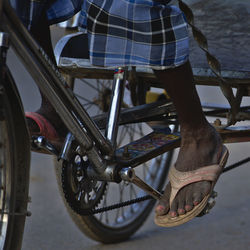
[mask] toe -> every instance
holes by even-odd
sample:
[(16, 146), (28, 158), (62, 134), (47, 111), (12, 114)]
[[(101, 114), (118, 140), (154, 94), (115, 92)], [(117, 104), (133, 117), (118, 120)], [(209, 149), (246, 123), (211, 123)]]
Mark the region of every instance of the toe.
[(173, 217), (177, 217), (178, 215), (178, 211), (177, 213), (178, 207), (178, 203), (177, 199), (174, 199), (171, 205), (170, 212), (169, 210), (169, 214), (173, 219)]
[(199, 204), (202, 200), (209, 192), (211, 185), (211, 183), (207, 181), (204, 181), (196, 183), (192, 186), (193, 192), (193, 203), (195, 206)]
[(192, 210), (193, 208), (193, 204), (186, 204), (185, 207), (185, 211), (188, 212)]
[(192, 210), (193, 208), (193, 195), (191, 186), (186, 187), (188, 188), (187, 193), (186, 191), (186, 196), (185, 207), (184, 207), (186, 212), (188, 212)]
[(157, 205), (155, 209), (155, 213), (158, 215), (164, 215), (168, 213), (170, 207), (169, 206), (169, 201), (170, 189), (171, 187), (169, 183), (166, 187), (166, 188), (162, 197), (158, 205)]
[(185, 209), (183, 208), (178, 208), (178, 215), (182, 215), (186, 213)]
[(182, 215), (185, 214), (186, 210), (185, 212), (185, 201), (186, 193), (186, 189), (183, 189), (182, 191), (181, 189), (178, 195), (178, 211), (177, 209), (178, 215)]
[(193, 194), (193, 205), (196, 206), (200, 203), (202, 198), (202, 194), (198, 191), (195, 191)]
[(198, 183), (194, 183), (192, 186), (193, 194), (193, 204), (194, 206), (198, 205), (201, 201), (204, 195), (203, 194), (203, 182), (196, 182)]
[(169, 208), (165, 206), (158, 204), (160, 205), (157, 205), (155, 209), (155, 213), (160, 216), (167, 214), (167, 213), (169, 210)]
[(178, 216), (177, 212), (175, 211), (170, 210), (169, 214), (170, 216), (170, 217), (174, 218)]

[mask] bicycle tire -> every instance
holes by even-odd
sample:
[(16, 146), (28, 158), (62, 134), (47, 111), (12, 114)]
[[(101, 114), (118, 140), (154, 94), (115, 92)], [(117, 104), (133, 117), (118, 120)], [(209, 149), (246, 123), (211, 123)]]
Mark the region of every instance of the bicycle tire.
[[(66, 206), (68, 212), (74, 222), (83, 233), (90, 238), (96, 241), (108, 244), (109, 243), (115, 243), (127, 240), (130, 236), (134, 234), (144, 223), (151, 212), (155, 203), (155, 200), (150, 200), (140, 203), (140, 205), (131, 205), (134, 206), (141, 206), (143, 207), (138, 215), (136, 216), (130, 221), (122, 226), (107, 225), (102, 220), (97, 217), (100, 215), (96, 215), (82, 216), (77, 214), (72, 210), (67, 202), (66, 202), (62, 188), (61, 181), (61, 173), (62, 167), (60, 163), (55, 159), (54, 164), (60, 193)], [(155, 188), (160, 190), (163, 186), (167, 177), (167, 173), (170, 166), (173, 154), (173, 150), (160, 157), (165, 157), (163, 161), (152, 160), (159, 165), (153, 167), (156, 169), (161, 170), (160, 176), (157, 180), (157, 183), (153, 183)], [(96, 86), (91, 88), (97, 92), (96, 95), (100, 97), (102, 87)], [(88, 102), (91, 104), (95, 103), (99, 103), (93, 98)], [(89, 108), (90, 112), (94, 113), (85, 102), (84, 106)], [(104, 194), (104, 200), (109, 191), (108, 189)], [(84, 80), (85, 84), (89, 85), (94, 83), (90, 81), (91, 82), (86, 83), (86, 80)], [(99, 109), (102, 109), (105, 105), (100, 104)], [(99, 85), (101, 80), (97, 80), (96, 84)], [(104, 84), (109, 81), (103, 80)], [(76, 95), (81, 99), (82, 96)], [(85, 96), (82, 100), (86, 101)], [(85, 90), (85, 93), (90, 92)], [(132, 134), (135, 130), (137, 129), (132, 130)], [(117, 184), (110, 184), (113, 185), (119, 185)], [(105, 101), (107, 98), (105, 95)], [(137, 126), (136, 124), (131, 126)], [(111, 213), (109, 212), (103, 212), (106, 213)], [(76, 92), (79, 93), (79, 90)], [(104, 92), (107, 93), (108, 91)]]
[(27, 214), (28, 193), (29, 183), (30, 151), (30, 143), (29, 136), (26, 125), (21, 100), (13, 79), (7, 67), (5, 66), (0, 66), (0, 90), (0, 139), (1, 143), (0, 152), (0, 159), (1, 163), (0, 174), (0, 186), (2, 187), (0, 195), (0, 226), (0, 249), (11, 250), (17, 250), (21, 249), (25, 221)]

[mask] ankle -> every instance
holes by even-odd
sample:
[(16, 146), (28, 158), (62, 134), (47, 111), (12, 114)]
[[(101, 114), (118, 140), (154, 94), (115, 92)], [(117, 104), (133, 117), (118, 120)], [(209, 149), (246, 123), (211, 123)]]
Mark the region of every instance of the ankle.
[(198, 147), (205, 143), (208, 146), (213, 145), (211, 146), (221, 145), (222, 143), (221, 137), (220, 136), (214, 127), (208, 123), (206, 125), (196, 128), (189, 128), (185, 127), (181, 129), (182, 145), (195, 145)]
[(209, 137), (212, 135), (216, 134), (217, 132), (214, 127), (207, 122), (203, 122), (205, 123), (195, 124), (196, 125), (185, 124), (181, 125), (180, 131), (181, 133), (182, 138), (197, 138), (197, 139), (201, 138), (201, 139), (205, 137), (203, 136), (207, 136)]

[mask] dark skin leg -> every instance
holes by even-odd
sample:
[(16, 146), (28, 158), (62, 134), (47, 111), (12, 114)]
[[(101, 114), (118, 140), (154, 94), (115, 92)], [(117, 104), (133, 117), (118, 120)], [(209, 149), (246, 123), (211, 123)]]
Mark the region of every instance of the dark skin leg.
[[(178, 115), (181, 131), (182, 140), (179, 154), (176, 163), (176, 168), (180, 171), (190, 171), (207, 165), (216, 164), (218, 160), (217, 153), (222, 144), (220, 137), (213, 127), (209, 125), (202, 112), (200, 101), (193, 83), (193, 77), (191, 68), (189, 62), (179, 67), (162, 71), (155, 71), (156, 76), (164, 85), (166, 90), (172, 99), (176, 108)], [(210, 186), (209, 182), (203, 181), (186, 186), (179, 192), (170, 209), (168, 200), (171, 188), (170, 184), (167, 185), (162, 199), (156, 209), (156, 213), (160, 215), (168, 213), (168, 211), (173, 218), (190, 210), (201, 201), (204, 196), (208, 193)], [(43, 48), (53, 61), (55, 61), (51, 43), (49, 27), (45, 18), (43, 18), (36, 29), (30, 31), (33, 36)], [(61, 120), (52, 106), (45, 96), (41, 93), (42, 99), (41, 107), (37, 112), (49, 120), (56, 129), (60, 135), (65, 135), (66, 129), (61, 126)], [(34, 122), (28, 119), (28, 124), (31, 131), (37, 131), (38, 127)]]
[[(177, 111), (181, 134), (182, 139), (179, 154), (175, 166), (178, 171), (189, 171), (197, 169), (201, 167), (218, 163), (218, 152), (222, 145), (221, 139), (216, 131), (208, 122), (204, 116), (199, 98), (193, 82), (193, 74), (189, 62), (179, 67), (162, 71), (155, 71), (156, 76), (164, 85), (166, 90), (172, 99), (175, 107)], [(166, 188), (162, 199), (156, 208), (156, 213), (159, 215), (163, 215), (169, 212), (172, 218), (179, 215), (184, 214), (189, 211), (202, 200), (205, 195), (209, 192), (211, 183), (207, 181), (192, 183), (180, 190), (173, 202), (170, 209), (169, 204), (169, 199), (171, 187), (169, 183)]]
[[(51, 40), (49, 25), (45, 14), (44, 12), (37, 26), (29, 31), (31, 32), (31, 33), (34, 38), (44, 50), (50, 58), (54, 64), (56, 64), (54, 56)], [(60, 118), (48, 100), (46, 96), (41, 93), (41, 91), (40, 90), (41, 98), (41, 106), (36, 112), (40, 114), (46, 118), (54, 127), (59, 135), (60, 136), (65, 136), (67, 132), (66, 127), (62, 126), (62, 122)], [(32, 132), (39, 132), (39, 128), (36, 123), (32, 120), (31, 119), (27, 119), (28, 126), (31, 133), (32, 135)]]

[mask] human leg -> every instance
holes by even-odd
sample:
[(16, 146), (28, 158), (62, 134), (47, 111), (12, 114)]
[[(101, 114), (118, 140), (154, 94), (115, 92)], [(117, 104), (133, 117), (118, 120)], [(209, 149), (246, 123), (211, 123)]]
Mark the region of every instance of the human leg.
[[(208, 122), (203, 114), (200, 101), (197, 92), (193, 83), (193, 77), (191, 68), (189, 62), (179, 67), (162, 71), (155, 71), (155, 73), (158, 78), (164, 85), (174, 104), (177, 111), (181, 134), (182, 141), (178, 157), (175, 165), (176, 169), (183, 172), (195, 170), (208, 165), (217, 164), (219, 156), (218, 154), (222, 147), (222, 142), (220, 136), (212, 126)], [(168, 184), (163, 197), (156, 209), (156, 213), (159, 215), (163, 215), (169, 212), (170, 216), (173, 217), (184, 214), (189, 211), (195, 206), (200, 203), (210, 190), (211, 182), (207, 181), (203, 181), (190, 184), (180, 190), (170, 208), (169, 197), (172, 185)]]
[[(33, 37), (39, 44), (44, 50), (54, 64), (56, 64), (54, 56), (53, 49), (51, 41), (51, 37), (50, 32), (49, 25), (47, 20), (45, 11), (44, 10), (39, 21), (35, 27), (31, 28), (31, 30), (30, 31)], [(41, 104), (40, 108), (34, 113), (38, 113), (50, 122), (57, 132), (58, 136), (64, 136), (67, 132), (66, 128), (61, 124), (63, 124), (59, 116), (55, 110), (50, 103), (46, 96), (39, 90), (41, 95)], [(39, 133), (39, 127), (37, 123), (32, 119), (27, 117), (27, 121), (29, 129), (31, 134)]]

